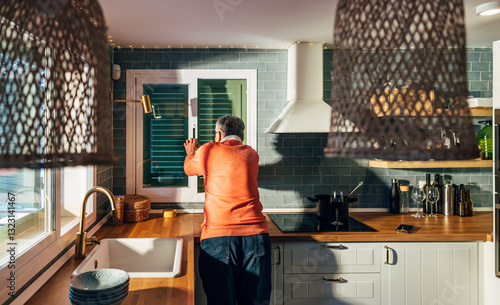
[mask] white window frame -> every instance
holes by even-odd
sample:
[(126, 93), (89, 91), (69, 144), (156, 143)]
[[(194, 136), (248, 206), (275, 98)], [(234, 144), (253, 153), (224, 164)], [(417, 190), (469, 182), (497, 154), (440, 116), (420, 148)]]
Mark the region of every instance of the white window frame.
[[(49, 188), (55, 187), (55, 192), (51, 202), (53, 210), (55, 204), (55, 230), (51, 232), (46, 233), (46, 235), (30, 248), (20, 253), (16, 253), (15, 269), (11, 268), (9, 269), (7, 265), (1, 267), (0, 272), (0, 278), (8, 279), (11, 271), (15, 271), (16, 283), (16, 292), (41, 271), (47, 264), (61, 253), (70, 244), (75, 240), (78, 229), (80, 216), (78, 216), (78, 221), (62, 234), (61, 229), (61, 213), (62, 187), (62, 169), (54, 169), (55, 175), (51, 173), (56, 178), (46, 179), (45, 183), (51, 184)], [(91, 196), (86, 206), (92, 206), (92, 212), (85, 217), (85, 228), (88, 229), (91, 224), (95, 223), (97, 210), (96, 205), (96, 196)], [(96, 182), (97, 174), (96, 167), (91, 167), (86, 177), (82, 178), (87, 182), (93, 184)], [(4, 303), (11, 296), (7, 295), (10, 291), (6, 285), (0, 285), (0, 303)], [(24, 294), (33, 294), (36, 290), (32, 291), (31, 287), (26, 291), (15, 299), (26, 299), (32, 295), (25, 297)], [(81, 206), (84, 198), (73, 198), (75, 205)], [(69, 259), (74, 252), (74, 246), (65, 254), (65, 258)]]
[[(247, 83), (247, 116), (246, 120), (247, 144), (257, 150), (257, 70), (253, 69), (243, 70), (208, 69), (150, 70), (135, 69), (126, 71), (126, 98), (130, 100), (139, 100), (143, 93), (143, 84), (188, 84), (189, 114), (188, 127), (195, 125), (197, 131), (197, 111), (198, 79), (245, 79)], [(156, 187), (142, 188), (143, 169), (142, 165), (143, 155), (143, 139), (142, 135), (143, 113), (141, 103), (126, 103), (126, 193), (131, 194), (135, 193), (147, 196), (154, 202), (204, 202), (205, 194), (197, 192), (197, 177), (193, 176), (188, 178), (188, 187), (169, 188), (165, 187)]]

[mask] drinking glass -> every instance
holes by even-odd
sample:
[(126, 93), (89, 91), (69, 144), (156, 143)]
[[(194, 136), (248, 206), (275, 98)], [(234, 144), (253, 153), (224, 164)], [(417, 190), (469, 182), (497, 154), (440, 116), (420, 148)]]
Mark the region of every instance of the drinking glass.
[(413, 217), (422, 218), (420, 217), (425, 217), (425, 215), (419, 213), (419, 206), (423, 200), (424, 201), (426, 199), (426, 195), (423, 189), (418, 187), (413, 187), (411, 197), (414, 201), (416, 204), (417, 208), (417, 212), (414, 214), (412, 214)]
[(344, 199), (343, 192), (341, 191), (335, 191), (332, 199), (331, 203), (335, 209), (335, 214), (336, 218), (335, 221), (331, 222), (332, 225), (337, 225), (335, 226), (342, 225), (343, 225), (343, 223), (339, 221), (338, 217), (339, 209), (340, 208), (344, 205)]
[(430, 203), (429, 207), (430, 209), (430, 213), (427, 217), (435, 218), (438, 217), (437, 215), (433, 213), (434, 208), (434, 204), (438, 201), (440, 196), (439, 191), (439, 189), (435, 186), (429, 186), (427, 190), (427, 199)]

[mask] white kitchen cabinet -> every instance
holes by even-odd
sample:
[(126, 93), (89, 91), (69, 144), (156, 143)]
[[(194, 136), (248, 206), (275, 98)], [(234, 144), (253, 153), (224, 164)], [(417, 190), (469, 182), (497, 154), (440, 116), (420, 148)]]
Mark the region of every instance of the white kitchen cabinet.
[(284, 305), (335, 304), (370, 305), (381, 304), (381, 279), (380, 272), (381, 264), (379, 243), (343, 243), (292, 242), (284, 244)]
[(304, 242), (298, 242), (296, 243), (285, 243), (284, 248), (284, 273), (353, 273), (380, 272), (380, 243), (334, 243)]
[(323, 273), (317, 274), (313, 273), (307, 274), (293, 273), (284, 275), (284, 283), (285, 305), (328, 305), (332, 304), (353, 305), (380, 305), (381, 282), (380, 273)]
[(403, 242), (399, 243), (382, 243), (381, 250), (384, 263), (381, 270), (382, 288), (382, 305), (432, 305), (436, 304), (473, 305), (478, 304), (478, 246), (476, 242)]
[[(477, 242), (359, 242), (337, 243), (303, 242), (272, 242), (272, 286), (271, 305), (324, 305), (328, 304), (357, 305), (439, 305), (444, 304), (463, 305), (480, 305), (479, 296), (481, 274)], [(206, 305), (201, 281), (197, 275), (195, 305)], [(199, 245), (195, 251), (195, 267), (197, 272), (197, 256)]]

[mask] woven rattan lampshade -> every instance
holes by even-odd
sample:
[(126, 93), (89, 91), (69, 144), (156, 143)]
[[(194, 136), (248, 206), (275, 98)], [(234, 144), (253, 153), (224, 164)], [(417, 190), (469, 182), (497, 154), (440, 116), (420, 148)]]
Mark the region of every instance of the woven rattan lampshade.
[(465, 34), (463, 0), (340, 0), (335, 19), (333, 47), (332, 98), (332, 122), (325, 155), (329, 157), (344, 157), (377, 158), (389, 160), (472, 159), (479, 156), (476, 137), (466, 99), (468, 95), (466, 73)]
[(101, 9), (97, 1), (87, 0), (78, 1), (62, 0), (33, 1), (29, 0), (0, 0), (0, 168), (13, 167), (38, 168), (111, 163), (113, 157), (112, 153), (111, 114), (109, 98), (110, 69), (106, 36), (106, 28)]

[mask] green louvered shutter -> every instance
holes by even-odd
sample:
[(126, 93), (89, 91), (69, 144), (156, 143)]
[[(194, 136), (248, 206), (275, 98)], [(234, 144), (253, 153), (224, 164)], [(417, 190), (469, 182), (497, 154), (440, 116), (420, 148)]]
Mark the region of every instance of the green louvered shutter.
[(183, 167), (185, 156), (185, 150), (183, 144), (188, 137), (188, 97), (188, 85), (168, 84), (145, 84), (142, 91), (150, 97), (154, 112), (143, 116), (143, 139), (144, 143), (143, 158), (143, 187), (188, 187), (188, 178), (184, 172)]
[[(198, 79), (198, 138), (200, 145), (207, 143), (214, 140), (215, 130), (215, 124), (218, 118), (228, 114), (237, 116), (243, 119), (246, 125), (246, 80), (230, 80)], [(204, 192), (203, 176), (198, 179), (198, 192)], [(244, 142), (246, 144), (246, 135)]]

